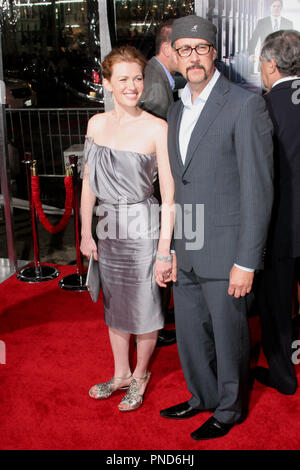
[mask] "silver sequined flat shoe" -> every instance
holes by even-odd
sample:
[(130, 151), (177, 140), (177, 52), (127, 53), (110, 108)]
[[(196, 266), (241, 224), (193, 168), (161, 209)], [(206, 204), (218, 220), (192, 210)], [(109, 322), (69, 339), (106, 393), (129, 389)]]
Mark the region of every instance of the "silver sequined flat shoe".
[(120, 390), (124, 390), (129, 388), (129, 385), (123, 386), (117, 386), (116, 389), (113, 385), (117, 383), (118, 382), (122, 383), (123, 382), (131, 379), (132, 375), (126, 378), (122, 378), (114, 377), (107, 382), (94, 385), (89, 391), (89, 396), (94, 399), (104, 399), (108, 398), (116, 391), (120, 389)]
[[(151, 373), (147, 371), (145, 376), (141, 378), (133, 378), (131, 382), (128, 390), (126, 394), (120, 403), (118, 407), (120, 411), (124, 412), (131, 411), (138, 409), (142, 405), (143, 401), (143, 396), (145, 392), (148, 383), (150, 379)], [(144, 393), (142, 395), (140, 392), (141, 387), (144, 383), (145, 385)]]

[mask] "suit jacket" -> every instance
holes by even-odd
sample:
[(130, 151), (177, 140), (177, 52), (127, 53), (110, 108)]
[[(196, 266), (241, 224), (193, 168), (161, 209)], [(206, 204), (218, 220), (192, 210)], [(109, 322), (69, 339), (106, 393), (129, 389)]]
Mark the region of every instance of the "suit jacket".
[[(175, 184), (175, 201), (177, 205), (174, 238), (174, 243), (179, 267), (187, 271), (194, 270), (200, 277), (227, 279), (234, 263), (257, 270), (262, 267), (262, 255), (265, 245), (271, 212), (273, 195), (273, 161), (272, 124), (267, 112), (264, 100), (261, 96), (250, 92), (230, 82), (222, 74), (217, 81), (192, 132), (185, 163), (183, 166), (179, 148), (179, 128), (183, 107), (181, 99), (174, 103), (170, 109), (168, 119), (168, 145), (171, 168)], [(201, 232), (204, 236), (204, 243), (202, 248), (195, 242), (197, 237), (201, 241)], [(201, 219), (201, 207), (204, 208), (204, 226)], [(200, 205), (198, 216), (195, 209)]]
[(144, 90), (139, 105), (143, 109), (160, 118), (166, 119), (169, 107), (174, 102), (172, 89), (167, 76), (164, 70), (158, 61), (153, 56), (148, 62), (145, 69), (144, 84)]
[(270, 92), (265, 95), (265, 98), (270, 115), (274, 125), (274, 157), (275, 179), (275, 197), (271, 224), (270, 229), (269, 246), (271, 253), (274, 257), (296, 257), (300, 256), (300, 135), (299, 131), (300, 113), (300, 80), (292, 81), (278, 83)]
[[(257, 43), (260, 38), (261, 44), (261, 48), (264, 41), (267, 36), (273, 32), (271, 17), (272, 16), (268, 16), (259, 20), (251, 38), (248, 45), (248, 51), (249, 55), (254, 54)], [(283, 30), (293, 29), (293, 22), (283, 17), (281, 17), (280, 29)]]

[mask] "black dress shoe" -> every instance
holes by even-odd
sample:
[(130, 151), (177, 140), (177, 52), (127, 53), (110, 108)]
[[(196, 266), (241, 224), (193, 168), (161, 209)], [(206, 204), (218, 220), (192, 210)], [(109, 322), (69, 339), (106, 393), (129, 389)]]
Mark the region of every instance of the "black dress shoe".
[(270, 370), (266, 368), (258, 366), (254, 369), (254, 375), (256, 380), (262, 384), (268, 387), (276, 389), (279, 392), (286, 395), (291, 395), (295, 394), (297, 387), (296, 379), (294, 384), (283, 386), (285, 385), (280, 385), (273, 380), (270, 374)]
[(212, 416), (200, 427), (192, 433), (191, 432), (191, 437), (196, 440), (205, 440), (217, 438), (221, 437), (227, 434), (234, 425), (233, 423), (222, 423)]
[(177, 419), (186, 419), (194, 416), (203, 411), (203, 410), (193, 408), (190, 406), (188, 401), (187, 401), (160, 411), (160, 415), (166, 418)]
[(168, 346), (173, 344), (176, 343), (176, 331), (175, 329), (173, 330), (163, 329), (159, 331), (158, 338), (156, 346), (159, 347), (164, 346)]

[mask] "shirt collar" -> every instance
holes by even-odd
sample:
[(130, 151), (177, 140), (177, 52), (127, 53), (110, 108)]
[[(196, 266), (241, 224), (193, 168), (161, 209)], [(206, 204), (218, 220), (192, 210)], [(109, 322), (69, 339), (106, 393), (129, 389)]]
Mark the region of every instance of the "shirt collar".
[(165, 72), (169, 81), (170, 85), (172, 89), (172, 91), (175, 87), (175, 81), (172, 75), (162, 62), (155, 56), (154, 57), (160, 65), (161, 65)]
[(183, 90), (181, 94), (181, 99), (185, 107), (191, 108), (195, 106), (201, 102), (202, 104), (206, 102), (221, 73), (216, 69), (211, 79), (206, 86), (193, 103), (192, 104), (191, 96), (191, 92), (189, 84), (187, 83)]
[(287, 77), (284, 77), (276, 81), (272, 86), (272, 88), (281, 83), (292, 80), (300, 79), (300, 77), (296, 76), (291, 76)]

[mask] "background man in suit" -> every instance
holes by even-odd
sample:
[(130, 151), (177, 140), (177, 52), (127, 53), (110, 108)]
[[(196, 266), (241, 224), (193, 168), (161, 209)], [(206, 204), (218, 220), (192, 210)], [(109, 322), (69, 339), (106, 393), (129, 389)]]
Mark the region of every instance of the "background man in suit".
[[(175, 185), (176, 219), (174, 237), (174, 243), (178, 265), (178, 279), (174, 287), (175, 318), (178, 349), (187, 385), (192, 397), (187, 401), (161, 411), (161, 415), (167, 418), (181, 419), (190, 417), (205, 410), (215, 410), (213, 416), (190, 435), (195, 439), (206, 439), (224, 436), (245, 414), (248, 400), (249, 348), (249, 335), (246, 302), (246, 296), (251, 290), (255, 269), (260, 268), (271, 213), (273, 189), (272, 178), (272, 127), (263, 98), (230, 82), (215, 69), (214, 62), (216, 55), (216, 27), (205, 19), (192, 15), (175, 20), (172, 29), (172, 42), (176, 52), (178, 69), (188, 81), (181, 95), (181, 99), (170, 108), (168, 119), (168, 144), (171, 167)], [(196, 240), (202, 229), (205, 233), (203, 246)], [(204, 207), (204, 222), (196, 213), (201, 212)], [(183, 227), (180, 223), (179, 210), (182, 214)]]
[(262, 49), (261, 56), (261, 71), (263, 82), (270, 92), (264, 95), (274, 128), (275, 197), (267, 247), (265, 269), (258, 277), (258, 296), (260, 309), (262, 330), (262, 344), (264, 352), (268, 361), (269, 369), (261, 368), (256, 368), (256, 378), (265, 385), (276, 388), (280, 392), (286, 394), (295, 394), (297, 383), (291, 358), (293, 353), (292, 344), (292, 303), (295, 268), (300, 256), (300, 136), (299, 132), (300, 112), (300, 33), (296, 31), (279, 31), (268, 36)]
[(149, 60), (145, 69), (144, 84), (144, 89), (139, 106), (152, 114), (157, 116), (166, 120), (169, 107), (174, 102), (173, 93), (175, 85), (174, 75), (176, 71), (176, 64), (172, 50), (171, 41), (171, 36), (173, 19), (170, 19), (159, 26), (156, 35), (156, 55)]
[(283, 7), (283, 0), (271, 0), (271, 15), (267, 17), (263, 18), (259, 20), (251, 38), (248, 45), (248, 52), (252, 63), (254, 60), (254, 56), (256, 47), (259, 40), (260, 40), (261, 47), (266, 37), (273, 32), (280, 30), (293, 29), (293, 22), (281, 16), (281, 12)]
[[(172, 49), (171, 42), (171, 36), (173, 19), (170, 19), (160, 25), (156, 33), (155, 45), (156, 55), (149, 60), (145, 69), (144, 80), (144, 89), (139, 106), (154, 115), (166, 120), (169, 107), (174, 101), (173, 93), (175, 85), (174, 74), (176, 70), (176, 63)], [(157, 346), (166, 346), (176, 343), (176, 331), (173, 329), (162, 329), (159, 333), (157, 342)], [(162, 306), (165, 316), (165, 320), (168, 321), (168, 309), (171, 297), (171, 286), (169, 282), (165, 288), (161, 287)], [(161, 201), (158, 180), (155, 185), (155, 195), (159, 201)]]

